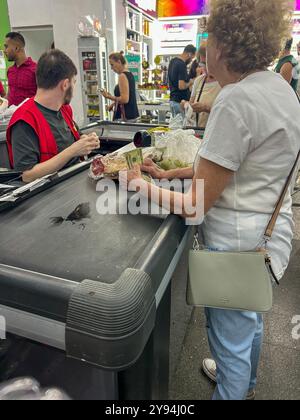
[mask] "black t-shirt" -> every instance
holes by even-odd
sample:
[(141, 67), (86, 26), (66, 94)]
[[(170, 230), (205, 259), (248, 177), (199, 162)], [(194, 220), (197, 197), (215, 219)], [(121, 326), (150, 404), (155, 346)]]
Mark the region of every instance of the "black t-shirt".
[[(125, 115), (126, 119), (129, 120), (133, 120), (138, 118), (139, 116), (139, 112), (137, 104), (136, 91), (136, 83), (133, 74), (130, 72), (124, 72), (124, 73), (128, 80), (129, 86), (129, 101), (128, 103), (124, 105)], [(114, 117), (114, 120), (117, 120), (122, 119), (122, 113), (120, 105)], [(114, 93), (116, 97), (120, 97), (121, 96), (119, 84), (115, 88), (115, 89)]]
[[(32, 127), (23, 121), (19, 121), (12, 129), (12, 145), (14, 161), (14, 169), (18, 171), (23, 172), (31, 169), (40, 162), (40, 152), (39, 139)], [(60, 111), (58, 112), (48, 109), (37, 103), (35, 104), (42, 113), (49, 125), (56, 141), (59, 153), (61, 152), (73, 144), (75, 140), (71, 131), (64, 119)], [(76, 158), (69, 162), (67, 166), (77, 163), (80, 159)]]
[(172, 59), (169, 66), (168, 72), (170, 91), (171, 89), (171, 101), (177, 102), (179, 103), (183, 100), (190, 101), (190, 89), (182, 90), (179, 89), (179, 81), (181, 80), (187, 83), (189, 82), (189, 78), (186, 64), (181, 58), (175, 57), (177, 58)]

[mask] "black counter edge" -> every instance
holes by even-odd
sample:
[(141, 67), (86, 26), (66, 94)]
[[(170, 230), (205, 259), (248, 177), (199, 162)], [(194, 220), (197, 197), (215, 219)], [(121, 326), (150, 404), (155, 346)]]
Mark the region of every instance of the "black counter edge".
[(108, 284), (86, 280), (75, 290), (69, 304), (66, 329), (66, 350), (69, 357), (109, 370), (124, 370), (135, 364), (142, 353), (155, 326), (156, 312), (156, 303), (155, 296), (160, 283), (172, 260), (188, 228), (184, 221), (176, 216), (170, 215), (164, 222), (139, 259), (134, 268), (128, 268), (115, 284)]
[(0, 305), (6, 306), (12, 308), (25, 312), (37, 315), (41, 317), (48, 318), (65, 323), (68, 304), (74, 291), (77, 287), (78, 283), (68, 280), (54, 277), (40, 273), (30, 271), (15, 267), (0, 264)]
[(146, 273), (135, 269), (127, 268), (115, 284), (108, 284), (87, 280), (81, 283), (74, 292), (69, 305), (66, 328), (66, 348), (67, 356), (94, 365), (103, 369), (114, 370), (124, 370), (134, 365), (141, 355), (155, 326), (156, 312), (155, 294), (150, 276)]

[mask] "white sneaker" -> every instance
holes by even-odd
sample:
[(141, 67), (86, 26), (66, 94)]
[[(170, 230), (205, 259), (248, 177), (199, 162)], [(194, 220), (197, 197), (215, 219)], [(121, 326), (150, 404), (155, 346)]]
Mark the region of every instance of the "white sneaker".
[(209, 379), (215, 383), (217, 383), (217, 369), (216, 362), (212, 359), (205, 359), (203, 362), (202, 369), (204, 373)]
[[(217, 367), (216, 362), (212, 359), (206, 359), (203, 361), (202, 368), (202, 369), (204, 373), (212, 382), (217, 383)], [(249, 391), (246, 400), (251, 401), (255, 400), (256, 396), (256, 394), (255, 390), (251, 390), (253, 391)]]

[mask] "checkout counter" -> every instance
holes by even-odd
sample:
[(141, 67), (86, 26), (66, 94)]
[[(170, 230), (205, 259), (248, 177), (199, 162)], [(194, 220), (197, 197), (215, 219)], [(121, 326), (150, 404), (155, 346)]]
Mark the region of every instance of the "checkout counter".
[[(0, 197), (0, 316), (5, 319), (9, 348), (5, 357), (0, 358), (0, 383), (19, 377), (33, 377), (45, 388), (52, 387), (61, 388), (74, 400), (168, 400), (171, 293), (171, 280), (187, 244), (190, 231), (182, 219), (176, 216), (112, 215), (100, 215), (97, 210), (97, 201), (101, 196), (96, 187), (96, 183), (87, 178), (90, 162), (84, 162), (30, 185), (22, 186), (19, 180), (9, 182), (13, 189)], [(110, 143), (121, 145), (131, 142), (135, 132), (150, 126), (100, 122), (86, 129), (98, 131), (104, 148)]]
[[(123, 146), (130, 143), (134, 140), (135, 134), (140, 131), (145, 131), (156, 128), (157, 125), (150, 124), (117, 122), (103, 121), (99, 121), (81, 129), (84, 131), (94, 131), (99, 135), (101, 142), (101, 153), (106, 154), (118, 149)], [(5, 131), (0, 131), (0, 168), (10, 168), (6, 142), (6, 135)], [(204, 129), (193, 128), (199, 137), (203, 137), (204, 133)], [(167, 125), (161, 125), (161, 127), (167, 127)]]

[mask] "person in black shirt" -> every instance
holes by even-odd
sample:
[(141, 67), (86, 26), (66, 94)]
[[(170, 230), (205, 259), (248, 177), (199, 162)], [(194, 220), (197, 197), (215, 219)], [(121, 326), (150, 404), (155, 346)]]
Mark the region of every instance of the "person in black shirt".
[(122, 52), (120, 53), (114, 53), (110, 54), (109, 59), (112, 70), (119, 75), (119, 84), (115, 87), (114, 96), (105, 91), (101, 92), (103, 96), (114, 103), (108, 108), (111, 112), (115, 107), (114, 120), (133, 121), (139, 117), (136, 95), (136, 83), (133, 74), (127, 70), (127, 62)]
[(192, 82), (189, 77), (188, 72), (187, 66), (193, 61), (196, 55), (196, 48), (192, 45), (188, 45), (185, 49), (182, 55), (173, 59), (170, 63), (168, 72), (169, 84), (171, 92), (171, 100), (170, 104), (173, 117), (183, 112), (180, 106), (182, 100), (189, 101), (190, 97), (190, 89)]

